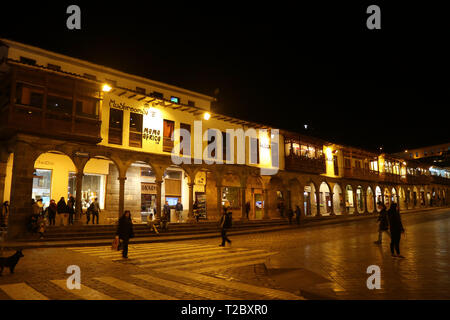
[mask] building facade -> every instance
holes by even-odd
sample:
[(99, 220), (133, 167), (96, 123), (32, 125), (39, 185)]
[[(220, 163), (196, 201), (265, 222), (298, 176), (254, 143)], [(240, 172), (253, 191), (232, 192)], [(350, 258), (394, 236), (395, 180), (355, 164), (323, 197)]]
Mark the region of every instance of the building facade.
[(287, 209), (299, 206), (306, 218), (347, 214), (368, 214), (377, 212), (376, 201), (398, 202), (403, 210), (426, 206), (445, 206), (449, 204), (448, 198), (450, 175), (443, 167), (444, 176), (435, 177), (426, 166), (397, 157), (365, 151), (211, 112), (212, 97), (12, 41), (0, 38), (0, 199), (11, 203), (8, 221), (8, 237), (18, 238), (24, 235), (26, 221), (30, 214), (31, 199), (43, 199), (45, 206), (52, 199), (75, 197), (78, 220), (93, 198), (100, 202), (102, 223), (114, 223), (125, 209), (131, 210), (133, 219), (143, 222), (154, 209), (159, 217), (165, 201), (172, 207), (179, 201), (184, 208), (182, 221), (191, 221), (193, 217), (193, 202), (197, 202), (200, 219), (217, 220), (225, 200), (229, 202), (236, 218), (247, 219), (245, 204), (250, 203), (249, 219), (280, 218), (280, 203)]

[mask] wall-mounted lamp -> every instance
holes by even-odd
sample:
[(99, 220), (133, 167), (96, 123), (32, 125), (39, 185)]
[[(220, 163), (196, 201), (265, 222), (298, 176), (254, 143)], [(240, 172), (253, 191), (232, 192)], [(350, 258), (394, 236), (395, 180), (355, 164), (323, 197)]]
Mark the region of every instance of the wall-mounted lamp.
[(204, 120), (209, 120), (211, 116), (210, 113), (206, 112), (205, 112), (203, 116)]
[(103, 93), (104, 92), (108, 92), (111, 91), (112, 87), (107, 84), (104, 84), (102, 88)]

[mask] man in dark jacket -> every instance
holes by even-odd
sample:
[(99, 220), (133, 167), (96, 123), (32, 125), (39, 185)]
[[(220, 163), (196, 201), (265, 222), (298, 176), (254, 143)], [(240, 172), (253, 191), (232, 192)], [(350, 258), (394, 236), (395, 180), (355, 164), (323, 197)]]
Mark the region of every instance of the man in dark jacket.
[(117, 227), (116, 237), (123, 241), (122, 242), (123, 251), (122, 254), (123, 258), (128, 258), (128, 247), (129, 239), (134, 237), (133, 225), (132, 222), (131, 218), (131, 214), (129, 210), (126, 210), (122, 216), (119, 220), (118, 229)]
[(297, 204), (295, 212), (296, 216), (296, 221), (299, 226), (300, 222), (301, 210), (299, 206)]
[[(405, 258), (400, 255), (400, 247), (399, 249), (401, 233), (405, 231), (402, 224), (400, 215), (396, 203), (392, 203), (390, 208), (389, 208), (387, 216), (388, 216), (390, 230), (391, 236), (391, 245), (390, 243), (391, 255), (394, 257)], [(397, 253), (396, 256), (394, 252), (394, 248)]]
[(219, 225), (221, 229), (222, 244), (218, 246), (220, 246), (224, 247), (225, 246), (225, 242), (228, 242), (231, 246), (231, 240), (227, 238), (226, 232), (227, 234), (227, 229), (231, 228), (232, 222), (232, 214), (229, 210), (229, 204), (228, 202), (224, 204), (223, 210), (223, 214), (219, 221)]
[(57, 213), (60, 221), (59, 225), (65, 225), (66, 221), (66, 215), (68, 220), (68, 214), (67, 205), (65, 201), (64, 197), (61, 197), (57, 204)]
[(67, 204), (67, 210), (69, 215), (68, 219), (68, 223), (69, 225), (73, 225), (74, 223), (75, 207), (74, 209), (75, 203), (75, 198), (72, 196), (71, 196), (68, 201)]
[(378, 205), (381, 209), (377, 221), (379, 221), (379, 235), (378, 240), (373, 243), (377, 244), (381, 244), (382, 242), (382, 233), (385, 232), (389, 235), (388, 229), (389, 229), (388, 217), (387, 216), (386, 206), (381, 202), (379, 202)]

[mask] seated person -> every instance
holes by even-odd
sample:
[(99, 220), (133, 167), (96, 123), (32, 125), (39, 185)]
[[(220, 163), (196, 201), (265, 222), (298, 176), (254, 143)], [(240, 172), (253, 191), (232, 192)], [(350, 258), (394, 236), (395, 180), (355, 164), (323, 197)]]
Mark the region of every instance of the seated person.
[(149, 215), (147, 219), (147, 225), (149, 226), (150, 230), (154, 230), (157, 235), (159, 233), (157, 227), (158, 224), (159, 226), (159, 221), (155, 220), (153, 220), (153, 214), (149, 214)]

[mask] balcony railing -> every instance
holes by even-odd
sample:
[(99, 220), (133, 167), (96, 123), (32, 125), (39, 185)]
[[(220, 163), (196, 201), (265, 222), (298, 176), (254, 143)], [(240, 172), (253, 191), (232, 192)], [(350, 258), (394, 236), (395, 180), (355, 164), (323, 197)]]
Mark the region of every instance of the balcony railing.
[(409, 184), (417, 184), (421, 185), (422, 184), (426, 184), (430, 183), (430, 177), (426, 175), (412, 175), (408, 174), (406, 177), (406, 182)]
[(442, 184), (450, 185), (450, 179), (440, 176), (432, 175), (430, 176), (432, 184), (433, 183)]
[(326, 168), (325, 159), (323, 156), (318, 158), (312, 158), (301, 156), (291, 154), (291, 155), (285, 157), (285, 166), (286, 170), (299, 171), (299, 172), (312, 173), (319, 174), (326, 173)]
[(380, 179), (379, 172), (368, 169), (362, 168), (354, 168), (344, 167), (344, 177), (349, 178), (364, 180), (373, 181), (379, 181)]

